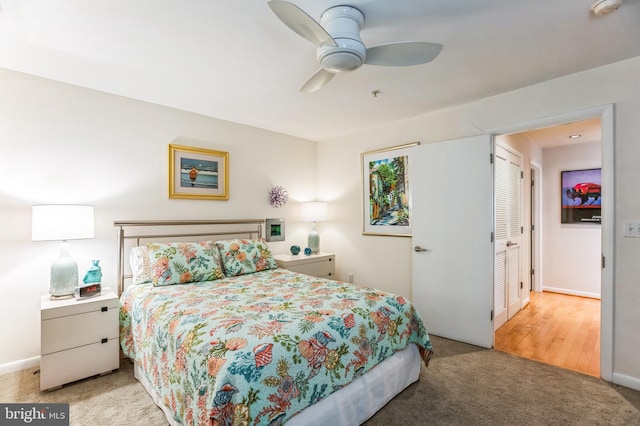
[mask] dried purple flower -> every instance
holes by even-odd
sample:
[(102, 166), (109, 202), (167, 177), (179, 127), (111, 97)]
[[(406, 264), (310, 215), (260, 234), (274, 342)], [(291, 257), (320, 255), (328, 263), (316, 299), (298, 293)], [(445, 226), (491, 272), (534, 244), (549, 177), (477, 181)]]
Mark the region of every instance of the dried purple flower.
[(268, 196), (270, 205), (277, 208), (284, 206), (288, 200), (288, 192), (281, 186), (275, 186), (269, 191)]

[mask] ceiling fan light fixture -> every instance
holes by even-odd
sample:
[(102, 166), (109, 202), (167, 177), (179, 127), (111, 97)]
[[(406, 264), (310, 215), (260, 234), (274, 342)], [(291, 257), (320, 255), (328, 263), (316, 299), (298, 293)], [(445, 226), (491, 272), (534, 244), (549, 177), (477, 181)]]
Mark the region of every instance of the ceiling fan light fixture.
[(323, 68), (333, 73), (345, 72), (355, 70), (364, 64), (366, 57), (366, 49), (364, 45), (360, 40), (350, 39), (335, 39), (339, 46), (320, 46), (317, 50), (317, 58)]
[(361, 57), (349, 51), (339, 51), (325, 55), (320, 61), (325, 70), (336, 73), (352, 71), (362, 66), (363, 62)]

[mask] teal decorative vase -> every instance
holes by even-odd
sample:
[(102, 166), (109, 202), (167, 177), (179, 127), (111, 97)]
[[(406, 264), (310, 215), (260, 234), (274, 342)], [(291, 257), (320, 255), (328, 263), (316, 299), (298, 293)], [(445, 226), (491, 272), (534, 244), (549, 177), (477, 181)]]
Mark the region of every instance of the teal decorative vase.
[(88, 270), (85, 275), (83, 279), (84, 284), (101, 283), (102, 274), (101, 269), (99, 265), (99, 260), (92, 260), (92, 266)]
[(301, 249), (300, 246), (296, 245), (292, 245), (290, 248), (290, 251), (292, 255), (297, 255), (299, 254)]
[(306, 247), (304, 250), (304, 254), (308, 256), (310, 256), (312, 253), (312, 249), (310, 247)]

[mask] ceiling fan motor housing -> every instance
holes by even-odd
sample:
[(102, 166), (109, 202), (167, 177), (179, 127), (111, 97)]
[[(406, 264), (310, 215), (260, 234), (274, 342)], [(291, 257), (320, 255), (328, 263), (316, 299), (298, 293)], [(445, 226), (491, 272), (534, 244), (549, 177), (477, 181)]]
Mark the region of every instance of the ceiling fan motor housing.
[(319, 46), (317, 50), (317, 59), (325, 70), (336, 73), (355, 70), (364, 64), (366, 57), (366, 48), (360, 37), (360, 29), (364, 21), (364, 15), (356, 8), (349, 6), (337, 6), (329, 9), (324, 12), (321, 17), (320, 23), (336, 42), (337, 46)]

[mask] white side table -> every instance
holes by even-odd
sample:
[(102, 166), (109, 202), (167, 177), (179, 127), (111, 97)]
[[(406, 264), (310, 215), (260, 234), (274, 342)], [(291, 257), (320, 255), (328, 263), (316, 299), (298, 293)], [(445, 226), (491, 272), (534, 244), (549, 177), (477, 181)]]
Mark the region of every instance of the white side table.
[(335, 255), (332, 253), (324, 253), (320, 252), (309, 256), (302, 254), (295, 255), (285, 254), (274, 255), (274, 257), (278, 266), (292, 271), (324, 278), (335, 279)]
[(100, 295), (80, 300), (75, 299), (51, 300), (49, 294), (41, 297), (41, 341), (40, 386), (41, 390), (54, 388), (73, 381), (100, 374), (106, 373), (119, 368), (119, 299), (112, 290), (104, 287)]

